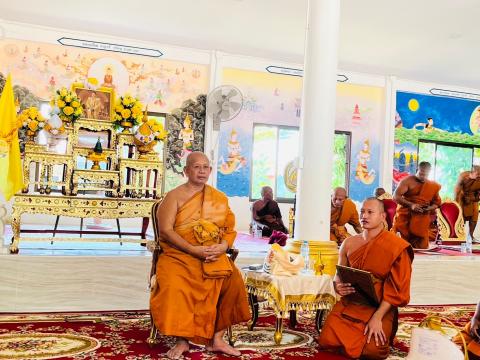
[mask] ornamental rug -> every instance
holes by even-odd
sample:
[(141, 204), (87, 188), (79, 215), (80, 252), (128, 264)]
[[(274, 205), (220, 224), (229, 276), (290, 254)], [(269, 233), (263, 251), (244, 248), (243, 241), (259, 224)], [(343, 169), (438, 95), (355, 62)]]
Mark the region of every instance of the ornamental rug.
[[(151, 360), (164, 359), (166, 351), (173, 345), (173, 339), (160, 335), (158, 344), (151, 348), (146, 343), (150, 328), (150, 319), (147, 310), (133, 312), (102, 312), (15, 314), (0, 314), (0, 360), (13, 359), (53, 359), (98, 360), (122, 359), (129, 360)], [(341, 356), (319, 351), (316, 341), (318, 335), (314, 326), (314, 319), (307, 314), (299, 314), (297, 327), (293, 330), (288, 328), (288, 321), (284, 322), (283, 338), (281, 344), (275, 345), (273, 339), (275, 318), (272, 312), (263, 310), (254, 331), (249, 331), (243, 326), (234, 326), (235, 346), (243, 351), (240, 360), (293, 360), (306, 358), (332, 360), (346, 359)], [(475, 309), (475, 305), (456, 305), (452, 306), (414, 306), (403, 309), (400, 315), (400, 326), (390, 359), (400, 359), (407, 356), (410, 332), (426, 315), (437, 314), (447, 318), (459, 326), (463, 326), (469, 321)], [(184, 358), (197, 360), (226, 359), (230, 357), (208, 352), (202, 347), (193, 345)], [(454, 335), (454, 329), (447, 329), (447, 334)]]

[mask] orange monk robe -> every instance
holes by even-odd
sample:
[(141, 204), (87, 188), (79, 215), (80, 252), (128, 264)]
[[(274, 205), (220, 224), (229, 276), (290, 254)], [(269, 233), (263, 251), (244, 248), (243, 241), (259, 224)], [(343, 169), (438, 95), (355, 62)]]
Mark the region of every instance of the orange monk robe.
[(469, 179), (470, 170), (465, 172), (461, 173), (457, 182), (455, 189), (455, 201), (462, 207), (462, 211), (464, 219), (476, 222), (478, 221), (479, 209), (480, 183), (480, 179)]
[(359, 219), (359, 217), (356, 206), (353, 201), (347, 198), (344, 202), (342, 208), (334, 208), (332, 204), (330, 227), (330, 240), (340, 243), (347, 237), (351, 236), (347, 231), (345, 226), (347, 223), (353, 226), (356, 232), (359, 233), (363, 230), (362, 229)]
[[(471, 322), (469, 322), (461, 332), (466, 342), (468, 352), (470, 360), (480, 360), (480, 339), (472, 337), (471, 332)], [(456, 335), (452, 340), (463, 350), (464, 348), (463, 342), (460, 335)]]
[[(409, 241), (413, 248), (427, 249), (429, 245), (430, 225), (432, 221), (430, 213), (415, 213), (409, 208), (399, 204), (394, 219), (392, 229), (394, 233), (400, 232), (401, 237)], [(416, 186), (403, 195), (407, 201), (424, 206), (429, 206), (434, 204), (440, 207), (441, 201), (439, 194), (441, 185), (433, 181), (427, 180), (423, 183), (419, 182), (415, 180)]]
[[(382, 321), (383, 329), (387, 339), (393, 340), (396, 332), (398, 307), (407, 305), (410, 298), (411, 263), (413, 259), (413, 251), (411, 247), (406, 241), (387, 231), (382, 231), (377, 237), (355, 251), (348, 259), (348, 266), (371, 272), (375, 278), (374, 284), (378, 300), (387, 302), (392, 305), (391, 309), (384, 317)], [(367, 345), (367, 337), (364, 333), (365, 327), (368, 322), (377, 309), (370, 305), (364, 305), (350, 302), (347, 295), (337, 302), (328, 316), (319, 336), (319, 343), (321, 348), (340, 352), (352, 358), (357, 358), (378, 359), (384, 359), (388, 357), (390, 344), (376, 346), (373, 338)]]
[[(159, 332), (165, 335), (182, 337), (198, 344), (206, 344), (212, 339), (215, 332), (226, 329), (230, 325), (248, 320), (250, 316), (246, 292), (243, 280), (237, 268), (231, 262), (233, 273), (225, 278), (205, 278), (203, 273), (201, 260), (177, 249), (161, 239), (162, 252), (158, 259), (156, 271), (156, 278), (158, 286), (153, 290), (150, 301), (150, 307), (154, 322)], [(194, 236), (192, 224), (201, 218), (215, 223), (223, 232), (223, 238), (232, 246), (236, 236), (234, 229), (235, 218), (228, 205), (228, 199), (223, 193), (207, 185), (204, 191), (204, 199), (202, 192), (197, 193), (178, 210), (175, 222), (174, 230), (185, 240), (194, 245), (199, 245)], [(158, 213), (158, 217), (163, 215)]]

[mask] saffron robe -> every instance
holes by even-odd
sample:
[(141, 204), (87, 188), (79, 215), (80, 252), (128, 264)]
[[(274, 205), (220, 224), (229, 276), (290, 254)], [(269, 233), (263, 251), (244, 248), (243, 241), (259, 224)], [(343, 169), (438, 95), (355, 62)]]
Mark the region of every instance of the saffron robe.
[[(429, 245), (429, 239), (431, 231), (430, 226), (432, 222), (431, 213), (418, 213), (414, 212), (408, 207), (398, 204), (396, 214), (394, 218), (392, 229), (394, 233), (400, 232), (401, 236), (409, 242), (413, 248), (427, 249)], [(407, 201), (424, 206), (429, 206), (434, 204), (440, 207), (441, 201), (439, 194), (441, 185), (433, 181), (427, 180), (423, 183), (416, 181), (416, 186), (403, 195)]]
[[(466, 342), (467, 350), (469, 354), (469, 360), (475, 360), (480, 359), (480, 341), (478, 338), (474, 338), (471, 334), (471, 322), (468, 322), (464, 329), (462, 330), (462, 334)], [(463, 342), (460, 335), (456, 335), (452, 340), (454, 342), (460, 347), (464, 350)]]
[(288, 231), (281, 221), (282, 218), (280, 210), (277, 202), (273, 200), (268, 200), (260, 209), (256, 211), (257, 216), (262, 217), (269, 215), (275, 218), (273, 221), (261, 220), (254, 220), (252, 221), (257, 222), (263, 225), (262, 230), (262, 236), (268, 237), (271, 236), (274, 230), (279, 231), (288, 235)]
[[(151, 313), (156, 327), (164, 335), (181, 337), (198, 344), (208, 344), (215, 332), (225, 329), (231, 325), (248, 320), (250, 315), (246, 291), (242, 277), (236, 267), (231, 263), (233, 271), (230, 276), (219, 278), (206, 278), (202, 269), (202, 260), (192, 256), (174, 247), (165, 240), (160, 239), (162, 251), (158, 258), (156, 270), (156, 286), (151, 293), (150, 304)], [(228, 199), (223, 193), (205, 184), (204, 191), (197, 193), (184, 204), (177, 212), (174, 228), (175, 232), (191, 244), (199, 245), (193, 231), (193, 225), (201, 218), (216, 224), (223, 233), (222, 238), (228, 242), (229, 248), (233, 245), (236, 235), (234, 230), (235, 218), (228, 205)], [(159, 211), (157, 217), (163, 216)]]
[(326, 320), (319, 337), (319, 344), (322, 349), (333, 350), (353, 358), (384, 359), (388, 357), (390, 344), (388, 340), (393, 341), (396, 331), (398, 307), (408, 305), (410, 295), (411, 263), (413, 259), (413, 251), (408, 242), (387, 231), (382, 231), (378, 236), (356, 250), (348, 258), (348, 266), (371, 272), (375, 279), (374, 285), (378, 301), (387, 301), (392, 307), (382, 320), (382, 327), (387, 339), (387, 344), (376, 346), (373, 337), (367, 345), (367, 337), (364, 333), (365, 327), (377, 309), (371, 305), (354, 303), (348, 300), (348, 295), (336, 303)]
[(470, 171), (467, 171), (460, 174), (458, 181), (455, 188), (455, 201), (461, 206), (464, 219), (476, 222), (478, 221), (479, 209), (480, 187), (480, 179), (470, 179), (469, 177)]
[(344, 239), (351, 236), (348, 232), (345, 226), (347, 223), (353, 226), (356, 232), (359, 233), (363, 230), (362, 229), (359, 219), (359, 217), (356, 206), (353, 201), (347, 198), (344, 202), (342, 208), (334, 208), (332, 204), (330, 227), (330, 240), (339, 243), (343, 242)]

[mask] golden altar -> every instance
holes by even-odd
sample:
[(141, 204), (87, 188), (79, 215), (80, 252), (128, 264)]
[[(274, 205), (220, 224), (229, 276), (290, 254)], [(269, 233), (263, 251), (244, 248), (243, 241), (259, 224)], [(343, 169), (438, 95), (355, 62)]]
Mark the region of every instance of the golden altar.
[[(148, 199), (124, 199), (101, 197), (84, 197), (53, 195), (17, 194), (14, 199), (12, 215), (12, 221), (13, 241), (10, 247), (11, 254), (18, 252), (18, 246), (20, 241), (70, 241), (81, 240), (76, 238), (42, 237), (29, 237), (31, 238), (20, 237), (21, 214), (35, 214), (65, 216), (80, 218), (90, 218), (92, 217), (106, 219), (131, 218), (150, 218), (151, 214), (151, 209), (156, 200)], [(146, 231), (145, 224), (138, 233), (123, 233), (123, 235), (139, 235), (140, 239), (126, 238), (88, 238), (88, 241), (110, 241), (127, 242), (146, 243), (145, 235)], [(62, 233), (90, 233), (86, 231), (62, 230), (28, 230), (24, 232), (37, 233), (41, 232)], [(102, 232), (102, 234), (118, 234), (118, 232)]]
[[(151, 153), (146, 156), (138, 153), (133, 142), (133, 134), (117, 133), (112, 121), (80, 118), (71, 126), (66, 126), (60, 141), (66, 142), (63, 146), (64, 152), (58, 151), (59, 146), (55, 143), (60, 137), (52, 137), (54, 142), (42, 145), (31, 142), (26, 143), (23, 158), (24, 189), (21, 194), (15, 195), (12, 207), (12, 224), (13, 236), (10, 248), (10, 253), (18, 253), (20, 241), (106, 241), (146, 243), (146, 233), (153, 203), (162, 196), (163, 186), (163, 154)], [(54, 229), (41, 229), (35, 230), (21, 229), (22, 214), (53, 215), (57, 217)], [(83, 218), (117, 219), (118, 231), (83, 231)], [(143, 218), (141, 229), (137, 232), (121, 232), (119, 218)], [(59, 216), (81, 218), (81, 226), (79, 230), (57, 230)], [(98, 162), (92, 166), (89, 156), (93, 152), (92, 140), (101, 143), (102, 168), (98, 169)], [(52, 237), (21, 237), (21, 233), (51, 233)], [(81, 238), (84, 234), (117, 235), (113, 237), (90, 237), (86, 239)], [(68, 237), (56, 237), (56, 234), (79, 234), (80, 238)]]

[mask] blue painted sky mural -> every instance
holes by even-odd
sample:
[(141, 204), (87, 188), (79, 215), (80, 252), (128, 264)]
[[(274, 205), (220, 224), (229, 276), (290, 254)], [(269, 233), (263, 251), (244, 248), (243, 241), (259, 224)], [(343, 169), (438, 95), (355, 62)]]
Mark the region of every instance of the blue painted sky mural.
[[(470, 169), (472, 164), (478, 163), (473, 147), (480, 147), (480, 101), (398, 91), (396, 97), (396, 105), (397, 115), (395, 121), (395, 144), (393, 178), (394, 189), (402, 179), (411, 174), (415, 173), (418, 161), (429, 161), (432, 165), (431, 178), (442, 185), (441, 196), (445, 199), (452, 199), (455, 183), (460, 172)], [(462, 151), (468, 153), (467, 161), (460, 161)], [(466, 145), (472, 146), (470, 148), (458, 147)]]
[[(478, 130), (480, 124), (471, 124), (471, 120), (475, 119), (477, 114), (480, 114), (478, 109), (480, 102), (471, 100), (446, 97), (398, 91), (396, 97), (397, 107), (397, 111), (405, 128), (411, 129), (417, 124), (425, 123), (428, 117), (433, 118), (433, 126), (450, 132), (458, 132), (472, 134), (474, 130)], [(421, 126), (416, 128), (420, 129)]]

